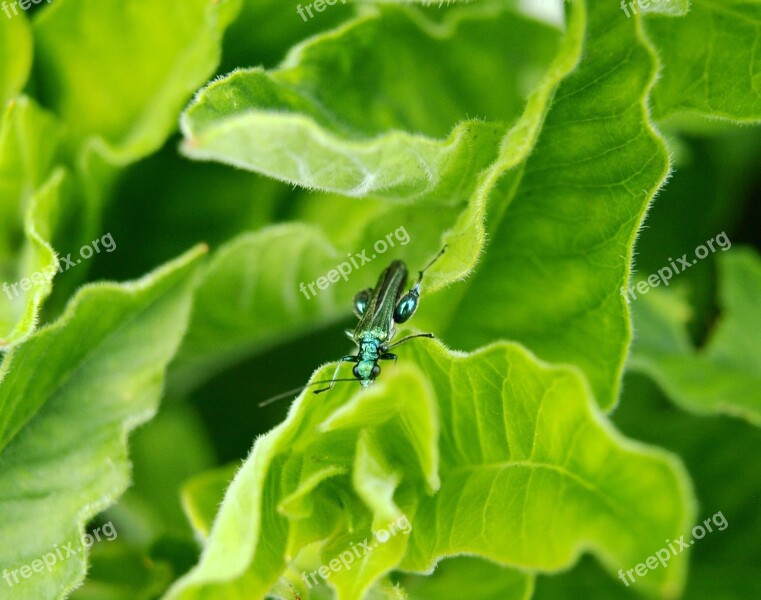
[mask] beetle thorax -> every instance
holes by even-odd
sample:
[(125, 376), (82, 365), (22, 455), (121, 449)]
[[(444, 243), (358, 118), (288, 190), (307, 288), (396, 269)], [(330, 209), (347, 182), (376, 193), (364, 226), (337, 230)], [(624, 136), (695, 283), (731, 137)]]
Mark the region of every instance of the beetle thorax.
[(368, 361), (377, 361), (380, 355), (380, 349), (381, 341), (374, 339), (367, 339), (369, 340), (364, 340), (359, 343), (359, 348), (358, 355), (361, 361), (365, 362)]
[(368, 331), (364, 331), (358, 334), (355, 331), (355, 341), (361, 349), (364, 345), (373, 345), (377, 348), (378, 347), (389, 338), (389, 333), (383, 329), (379, 328), (374, 328)]

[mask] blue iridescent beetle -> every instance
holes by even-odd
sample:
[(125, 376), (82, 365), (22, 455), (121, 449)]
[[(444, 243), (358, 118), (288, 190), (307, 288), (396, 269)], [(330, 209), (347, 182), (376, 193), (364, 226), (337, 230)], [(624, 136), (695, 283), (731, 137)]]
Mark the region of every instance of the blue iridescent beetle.
[(411, 334), (391, 344), (395, 331), (395, 325), (403, 323), (410, 319), (418, 307), (420, 295), (420, 287), (424, 274), (441, 256), (446, 251), (446, 245), (419, 274), (417, 281), (409, 291), (403, 293), (408, 277), (407, 265), (401, 260), (394, 260), (381, 274), (375, 287), (362, 290), (356, 294), (353, 301), (354, 309), (359, 321), (354, 331), (347, 330), (346, 334), (357, 344), (357, 354), (342, 356), (329, 386), (313, 392), (317, 394), (330, 390), (339, 379), (337, 378), (341, 365), (346, 362), (355, 363), (352, 373), (363, 387), (367, 387), (377, 378), (381, 371), (378, 361), (383, 360), (397, 360), (397, 356), (389, 350), (412, 339), (421, 337), (434, 338), (432, 333)]

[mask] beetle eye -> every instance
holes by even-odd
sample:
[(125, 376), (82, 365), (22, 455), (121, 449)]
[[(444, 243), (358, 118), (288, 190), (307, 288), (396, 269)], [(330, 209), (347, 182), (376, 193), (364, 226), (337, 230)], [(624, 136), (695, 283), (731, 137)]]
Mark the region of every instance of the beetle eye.
[(372, 377), (373, 379), (377, 377), (380, 374), (381, 370), (380, 366), (376, 364), (373, 368), (372, 371)]
[(397, 323), (403, 323), (410, 319), (416, 310), (418, 303), (419, 296), (415, 290), (413, 289), (401, 297), (395, 308), (393, 320)]
[(359, 372), (359, 364), (357, 364), (353, 367), (352, 372), (355, 378), (360, 379), (362, 378)]
[(372, 289), (368, 288), (369, 289), (362, 290), (356, 294), (353, 300), (354, 311), (357, 317), (361, 317), (365, 312), (370, 299)]

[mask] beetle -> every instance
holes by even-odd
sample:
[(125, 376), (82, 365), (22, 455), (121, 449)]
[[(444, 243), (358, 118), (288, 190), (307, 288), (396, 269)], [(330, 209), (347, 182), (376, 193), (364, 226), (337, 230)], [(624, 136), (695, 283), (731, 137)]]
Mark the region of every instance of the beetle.
[(353, 300), (354, 311), (359, 321), (354, 331), (347, 330), (345, 334), (357, 344), (357, 353), (343, 356), (340, 360), (329, 386), (313, 392), (317, 394), (330, 390), (338, 380), (337, 378), (341, 365), (346, 362), (355, 363), (352, 372), (363, 387), (368, 387), (380, 374), (381, 368), (378, 362), (382, 360), (397, 360), (397, 356), (389, 350), (415, 338), (435, 338), (432, 333), (421, 333), (409, 335), (391, 344), (395, 332), (395, 325), (404, 323), (412, 317), (419, 304), (421, 283), (425, 272), (442, 256), (446, 249), (445, 245), (438, 254), (420, 271), (416, 282), (408, 292), (404, 293), (408, 277), (408, 268), (402, 260), (394, 260), (381, 274), (375, 287), (362, 290), (356, 294)]

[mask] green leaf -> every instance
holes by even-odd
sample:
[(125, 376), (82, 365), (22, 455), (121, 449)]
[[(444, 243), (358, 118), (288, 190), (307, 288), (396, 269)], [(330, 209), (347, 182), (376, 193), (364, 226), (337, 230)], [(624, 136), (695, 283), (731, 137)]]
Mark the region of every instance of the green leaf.
[[(313, 18), (309, 18), (302, 5), (312, 2), (286, 3), (279, 0), (243, 0), (242, 9), (238, 17), (232, 24), (224, 41), (222, 72), (228, 72), (241, 66), (258, 65), (271, 66), (277, 64), (290, 48), (302, 40), (337, 25), (353, 12), (354, 4), (349, 0), (339, 0), (328, 10), (318, 13), (313, 10)], [(302, 6), (303, 17), (299, 16), (297, 6)]]
[(35, 71), (39, 95), (70, 127), (69, 133), (78, 142), (94, 137), (96, 147), (115, 164), (129, 162), (156, 151), (176, 127), (176, 116), (195, 90), (211, 75), (218, 64), (223, 31), (239, 10), (240, 0), (189, 0), (181, 4), (140, 0), (126, 4), (117, 0), (58, 0), (35, 18), (34, 27), (37, 56)]
[[(761, 463), (746, 458), (761, 454), (761, 436), (758, 429), (749, 427), (744, 422), (724, 416), (699, 415), (686, 413), (667, 399), (647, 376), (629, 371), (624, 381), (621, 402), (613, 417), (616, 424), (626, 435), (666, 449), (681, 457), (692, 477), (699, 508), (697, 524), (721, 511), (728, 524), (723, 531), (716, 528), (691, 546), (690, 571), (683, 598), (691, 600), (740, 600), (757, 597), (761, 582), (752, 573), (761, 560), (761, 547), (758, 543), (758, 533), (761, 522), (757, 500), (761, 491)], [(610, 579), (592, 560), (583, 560), (571, 571), (537, 579), (535, 600), (555, 600), (559, 598), (585, 598), (589, 600), (632, 600), (638, 597), (636, 585), (628, 588), (619, 580)]]
[[(684, 598), (706, 600), (719, 597), (735, 600), (757, 597), (759, 580), (749, 575), (761, 560), (761, 548), (758, 543), (758, 533), (761, 522), (757, 499), (761, 493), (761, 464), (747, 458), (761, 454), (761, 434), (757, 428), (749, 427), (742, 421), (721, 415), (704, 415), (687, 413), (666, 398), (651, 379), (644, 375), (630, 371), (624, 382), (624, 395), (614, 421), (627, 434), (650, 444), (655, 444), (678, 454), (684, 461), (692, 477), (699, 506), (699, 523), (721, 510), (728, 524), (723, 531), (716, 529), (692, 546), (691, 570)], [(576, 595), (594, 600), (608, 600), (617, 596), (603, 594), (594, 596), (591, 592), (596, 582), (589, 581), (589, 593)], [(558, 593), (548, 599), (573, 595)], [(607, 590), (607, 586), (596, 584), (597, 589)]]
[[(761, 133), (758, 129), (733, 127), (731, 131), (720, 135), (712, 134), (708, 137), (691, 135), (672, 136), (669, 141), (672, 153), (677, 153), (674, 166), (675, 173), (648, 211), (646, 225), (640, 232), (636, 246), (636, 269), (642, 279), (656, 272), (684, 253), (693, 254), (697, 248), (710, 241), (719, 252), (717, 240), (726, 244), (730, 239), (742, 238), (741, 227), (749, 221), (744, 215), (743, 205), (752, 193), (753, 182), (757, 175), (757, 158), (761, 150)], [(674, 276), (672, 284), (689, 290), (694, 317), (689, 324), (691, 335), (702, 337), (714, 312), (715, 268), (712, 260), (701, 260), (696, 264)], [(629, 297), (640, 294), (630, 281), (626, 293)], [(673, 227), (678, 221), (680, 228)]]
[(561, 598), (583, 598), (587, 600), (631, 600), (642, 597), (631, 588), (627, 588), (619, 579), (613, 580), (596, 564), (590, 558), (584, 558), (571, 571), (537, 578), (533, 600), (555, 600)]
[[(617, 292), (627, 276), (634, 237), (650, 198), (665, 180), (669, 162), (663, 143), (649, 126), (644, 100), (655, 73), (654, 57), (631, 20), (614, 18), (616, 8), (595, 6), (588, 34), (596, 43), (577, 71), (561, 86), (548, 113), (554, 89), (574, 66), (583, 34), (584, 8), (573, 5), (565, 38), (553, 44), (551, 30), (507, 11), (494, 15), (494, 6), (456, 7), (445, 20), (447, 36), (425, 37), (431, 26), (421, 12), (397, 9), (363, 17), (326, 36), (318, 36), (293, 52), (277, 72), (241, 71), (206, 88), (183, 117), (186, 152), (193, 157), (220, 160), (306, 186), (344, 194), (415, 200), (413, 208), (389, 208), (385, 218), (404, 222), (405, 212), (435, 221), (452, 249), (428, 277), (430, 291), (470, 273), (486, 240), (483, 220), (489, 215), (491, 247), (473, 279), (431, 304), (418, 322), (435, 329), (455, 346), (473, 349), (498, 337), (520, 340), (545, 360), (577, 364), (589, 378), (602, 407), (614, 405), (630, 337), (627, 309)], [(530, 94), (520, 94), (520, 77), (504, 54), (478, 68), (478, 83), (467, 79), (469, 95), (449, 101), (449, 89), (404, 53), (442, 57), (442, 65), (463, 78), (461, 64), (452, 57), (450, 47), (478, 54), (481, 40), (510, 39), (533, 50), (541, 35), (547, 36), (536, 46), (558, 48), (556, 57), (534, 53), (534, 68), (546, 74), (531, 79)], [(412, 70), (406, 80), (420, 103), (419, 87), (426, 81), (428, 107), (417, 107), (410, 89), (400, 88), (397, 113), (389, 113), (389, 102), (357, 92), (380, 84), (357, 85), (372, 73), (386, 73), (389, 63)], [(388, 48), (380, 53), (367, 50), (381, 34)], [(469, 112), (485, 116), (486, 121), (456, 121)], [(440, 242), (420, 239), (432, 253)], [(493, 88), (496, 80), (500, 89), (478, 89), (485, 81)], [(451, 205), (453, 200), (465, 197), (469, 202)]]
[(638, 0), (627, 0), (624, 6), (620, 5), (621, 10), (623, 11), (627, 18), (632, 18), (632, 15), (640, 14), (647, 15), (655, 14), (677, 16), (685, 16), (689, 11), (692, 0), (642, 0), (641, 4)]
[(459, 303), (450, 298), (443, 300), (450, 307), (451, 321), (441, 336), (456, 347), (474, 348), (501, 336), (523, 343), (545, 361), (574, 364), (584, 371), (601, 406), (607, 410), (616, 403), (630, 338), (630, 322), (626, 305), (618, 292), (629, 274), (634, 239), (649, 201), (665, 180), (669, 163), (664, 144), (651, 127), (645, 107), (645, 96), (655, 77), (656, 66), (652, 52), (640, 35), (635, 21), (619, 17), (613, 4), (596, 3), (590, 11), (586, 35), (590, 44), (579, 67), (558, 88), (536, 144), (517, 177), (507, 178), (490, 206), (489, 248)]
[(20, 97), (9, 104), (0, 127), (0, 283), (0, 350), (7, 349), (23, 341), (35, 328), (42, 304), (51, 291), (51, 282), (58, 268), (57, 258), (50, 242), (63, 206), (62, 190), (67, 174), (60, 168), (53, 171), (60, 126), (51, 116), (26, 97)]
[(201, 249), (194, 251), (139, 281), (126, 284), (99, 284), (86, 287), (74, 298), (60, 321), (39, 331), (6, 358), (0, 372), (0, 489), (4, 490), (0, 528), (0, 564), (12, 572), (70, 543), (75, 555), (65, 555), (43, 573), (35, 572), (3, 593), (10, 599), (61, 598), (83, 580), (88, 554), (81, 540), (87, 520), (110, 505), (126, 488), (129, 478), (126, 447), (127, 432), (154, 415), (161, 391), (163, 371), (175, 351), (184, 332), (190, 308), (190, 284)]
[[(196, 387), (193, 394), (130, 440), (135, 487), (103, 516), (116, 522), (120, 537), (9, 587), (13, 598), (60, 598), (90, 575), (75, 598), (157, 598), (179, 577), (170, 597), (310, 599), (527, 598), (536, 580), (540, 598), (686, 597), (756, 598), (761, 485), (758, 429), (720, 413), (731, 412), (758, 423), (757, 328), (758, 258), (737, 264), (733, 286), (722, 288), (722, 316), (713, 324), (711, 260), (678, 280), (691, 289), (692, 322), (681, 298), (653, 293), (633, 308), (653, 374), (673, 359), (687, 365), (671, 379), (693, 415), (668, 402), (650, 378), (638, 372), (621, 383), (630, 334), (628, 309), (618, 291), (629, 282), (635, 235), (673, 155), (672, 173), (685, 180), (679, 200), (660, 194), (663, 222), (638, 239), (637, 266), (645, 273), (723, 229), (736, 241), (757, 242), (754, 207), (740, 205), (758, 165), (751, 135), (718, 144), (716, 131), (758, 120), (757, 0), (696, 0), (654, 0), (631, 19), (617, 2), (587, 2), (373, 0), (337, 2), (304, 22), (298, 5), (275, 0), (192, 0), (182, 3), (142, 0), (54, 0), (0, 19), (0, 102), (13, 101), (0, 133), (0, 285), (33, 281), (18, 297), (0, 293), (0, 573), (10, 573), (79, 538), (83, 527), (128, 485), (127, 431), (152, 416), (165, 378), (171, 395)], [(256, 401), (307, 379), (304, 369), (342, 354), (353, 293), (373, 284), (389, 261), (403, 258), (413, 276), (446, 244), (446, 255), (425, 275), (421, 308), (413, 323), (458, 351), (421, 339), (404, 346), (369, 391), (347, 382), (322, 395), (302, 394), (284, 425), (261, 438), (285, 404), (256, 412)], [(90, 286), (50, 325), (89, 268), (32, 279), (34, 275), (108, 230), (121, 250), (94, 260), (91, 278), (130, 279), (202, 240), (220, 249), (201, 269), (190, 256), (140, 284)], [(722, 509), (731, 524), (628, 589), (616, 578), (692, 525), (693, 492), (673, 450), (694, 472), (701, 519)], [(182, 161), (171, 136), (180, 111), (198, 85), (235, 68), (200, 92), (183, 118), (186, 155), (215, 162)], [(362, 250), (373, 262), (307, 297), (304, 291)], [(181, 493), (196, 541), (179, 515), (180, 482), (208, 462), (208, 438), (222, 461), (235, 464), (194, 477)], [(601, 414), (639, 382), (649, 393), (624, 395), (614, 416), (626, 439)], [(689, 130), (665, 152), (647, 107), (667, 136)], [(204, 429), (173, 420), (177, 412), (202, 414)], [(363, 540), (374, 544), (371, 552), (341, 567)], [(381, 530), (410, 524), (377, 546)], [(330, 378), (334, 365), (318, 370), (313, 379)], [(118, 168), (143, 158), (122, 179)], [(184, 577), (203, 546), (201, 564)], [(400, 242), (381, 252), (375, 241)], [(694, 574), (683, 586), (688, 558)]]
[[(7, 101), (22, 90), (28, 78), (31, 69), (33, 49), (31, 29), (27, 20), (23, 14), (11, 16), (7, 13), (0, 15), (0, 57), (12, 57), (12, 59), (4, 58), (0, 64), (0, 110), (5, 107)], [(11, 11), (10, 7), (4, 10)]]
[(18, 250), (19, 241), (23, 236), (23, 223), (33, 194), (49, 177), (55, 163), (58, 150), (57, 145), (60, 136), (59, 125), (52, 115), (40, 108), (34, 101), (23, 96), (10, 102), (4, 111), (0, 132), (0, 192), (4, 201), (0, 204), (0, 257), (4, 262), (12, 259)]
[[(332, 286), (313, 298), (307, 299), (299, 290), (300, 284), (314, 280), (318, 274), (326, 273), (344, 259), (317, 229), (301, 224), (285, 224), (267, 228), (260, 232), (241, 235), (217, 251), (202, 275), (196, 294), (190, 328), (171, 371), (172, 387), (177, 390), (184, 390), (228, 364), (253, 351), (260, 350), (337, 319), (341, 311), (335, 299), (336, 288)], [(349, 286), (343, 286), (344, 297)]]
[[(479, 126), (494, 131), (494, 126), (470, 120), (460, 123), (463, 108), (480, 116), (510, 121), (519, 116), (533, 83), (538, 81), (537, 71), (545, 70), (555, 55), (558, 31), (491, 5), (446, 11), (443, 24), (436, 31), (428, 13), (392, 9), (355, 20), (329, 35), (319, 36), (293, 50), (280, 69), (266, 73), (260, 70), (240, 71), (212, 84), (199, 95), (183, 117), (187, 152), (192, 156), (243, 165), (301, 185), (351, 194), (375, 193), (393, 196), (414, 197), (422, 192), (451, 196), (462, 192), (462, 182), (446, 181), (443, 171), (457, 169), (451, 176), (472, 176), (479, 171), (479, 154), (493, 152), (494, 138), (476, 141)], [(485, 57), (474, 74), (462, 69), (460, 56), (466, 52), (485, 54), (496, 37), (510, 46), (496, 56)], [(319, 151), (300, 150), (297, 160), (280, 134), (294, 137), (299, 130)], [(374, 93), (377, 77), (392, 77), (395, 84), (392, 97), (380, 100)], [(420, 55), (436, 56), (445, 72), (437, 75), (413, 57)], [(396, 71), (402, 63), (410, 76), (399, 82)], [(423, 81), (429, 90), (423, 102), (417, 92)], [(264, 154), (257, 145), (266, 142), (274, 152)], [(392, 153), (401, 147), (409, 165)], [(472, 159), (473, 164), (457, 165), (456, 157)], [(384, 38), (383, 46), (372, 46), (373, 39)], [(317, 84), (330, 75), (331, 86)], [(462, 148), (469, 139), (473, 142), (474, 150)], [(345, 64), (335, 73), (341, 55)], [(451, 78), (466, 85), (455, 87)], [(412, 135), (415, 130), (429, 135)], [(392, 170), (401, 163), (401, 172)]]
[(181, 504), (180, 495), (177, 490), (188, 478), (213, 466), (213, 451), (199, 417), (188, 405), (175, 403), (169, 405), (145, 426), (135, 432), (131, 439), (130, 456), (132, 463), (132, 485), (121, 499), (118, 507), (108, 513), (116, 520), (130, 520), (133, 530), (132, 539), (144, 547), (163, 537), (191, 539), (191, 532)]
[[(544, 365), (517, 345), (500, 343), (468, 356), (453, 354), (434, 342), (408, 346), (407, 361), (361, 394), (346, 384), (319, 398), (306, 391), (293, 405), (286, 421), (256, 442), (252, 453), (227, 490), (199, 565), (173, 588), (167, 598), (184, 600), (203, 597), (262, 598), (292, 560), (285, 579), (304, 598), (309, 598), (311, 573), (396, 522), (398, 531), (349, 568), (333, 568), (327, 580), (341, 598), (358, 598), (386, 572), (395, 567), (418, 573), (427, 572), (439, 558), (467, 553), (526, 570), (555, 571), (569, 567), (584, 550), (590, 550), (612, 571), (633, 566), (685, 530), (693, 516), (689, 486), (679, 463), (670, 455), (625, 440), (603, 420), (584, 381), (575, 370)], [(683, 582), (685, 565), (683, 556), (674, 558), (668, 570), (654, 571), (640, 585), (646, 590), (677, 593)], [(405, 536), (403, 523), (400, 514), (408, 520), (412, 532)], [(326, 377), (329, 367), (316, 372), (315, 379)]]
[[(423, 264), (441, 247), (440, 232), (458, 222), (456, 232), (447, 239), (450, 250), (427, 280), (432, 289), (465, 275), (475, 263), (482, 245), (485, 203), (502, 170), (518, 164), (530, 150), (555, 84), (573, 65), (581, 33), (581, 18), (575, 18), (573, 31), (555, 62), (549, 67), (558, 44), (558, 31), (494, 6), (459, 8), (445, 14), (443, 30), (415, 11), (389, 10), (353, 21), (332, 34), (318, 37), (293, 51), (282, 68), (272, 73), (238, 72), (207, 87), (183, 117), (186, 131), (206, 130), (210, 138), (187, 138), (186, 149), (193, 157), (206, 156), (206, 140), (219, 149), (218, 159), (268, 172), (257, 160), (274, 161), (279, 178), (315, 186), (310, 173), (320, 177), (327, 189), (341, 189), (345, 194), (362, 185), (367, 169), (357, 167), (369, 156), (376, 156), (378, 171), (370, 187), (361, 191), (418, 200), (405, 208), (383, 203), (352, 203), (335, 195), (304, 202), (297, 209), (299, 216), (330, 231), (334, 246), (344, 251), (367, 249), (404, 223), (415, 243), (406, 257), (408, 264)], [(357, 85), (368, 78), (370, 60), (381, 77), (393, 75), (395, 113), (373, 93), (376, 84)], [(486, 175), (480, 171), (500, 153), (500, 138), (506, 125), (473, 120), (457, 122), (467, 112), (511, 120), (521, 117), (502, 142), (504, 159), (493, 164)], [(462, 72), (460, 55), (464, 47), (484, 57), (476, 73)], [(432, 162), (421, 176), (417, 159), (398, 165), (397, 144), (404, 145), (406, 155), (430, 155)], [(436, 76), (420, 62), (417, 54), (435, 56), (452, 77)], [(494, 39), (509, 40), (514, 50), (486, 58), (487, 47)], [(346, 312), (356, 288), (343, 286), (339, 283), (334, 295)], [(315, 153), (304, 149), (304, 135), (328, 145)], [(272, 309), (244, 298), (247, 313), (266, 312)], [(333, 149), (343, 156), (326, 170), (319, 166)], [(311, 268), (307, 263), (303, 282), (313, 281), (327, 271)], [(422, 105), (418, 86), (422, 79), (427, 86), (426, 102), (439, 103), (438, 108)], [(308, 169), (288, 174), (294, 163), (293, 148), (299, 148), (299, 159)], [(400, 81), (395, 72), (403, 58), (410, 75)], [(245, 329), (230, 338), (222, 328), (215, 334), (221, 342), (245, 335)], [(536, 90), (528, 93), (543, 68), (549, 71)], [(208, 336), (199, 346), (211, 350), (220, 343)], [(343, 55), (348, 64), (338, 70), (341, 82), (336, 82), (336, 61)], [(291, 304), (291, 286), (282, 295), (279, 304)], [(301, 99), (293, 93), (291, 80), (299, 81)], [(452, 200), (472, 195), (469, 204), (452, 204)], [(395, 181), (393, 190), (384, 190), (381, 180)], [(295, 129), (281, 129), (282, 120), (295, 122)], [(236, 321), (235, 311), (225, 310), (225, 320)], [(286, 136), (297, 135), (299, 143), (287, 145)], [(307, 99), (322, 94), (318, 108)], [(351, 217), (353, 228), (336, 227)], [(287, 155), (279, 164), (276, 149), (282, 149)], [(381, 46), (368, 43), (377, 37), (385, 40)], [(351, 171), (360, 179), (346, 183)], [(333, 107), (333, 113), (326, 114), (322, 106)], [(254, 349), (258, 340), (254, 337), (249, 342)], [(237, 321), (252, 319), (244, 313)], [(453, 87), (451, 78), (464, 84)], [(350, 131), (341, 125), (350, 121)], [(321, 80), (330, 77), (330, 86)]]
[[(63, 255), (74, 253), (102, 232), (101, 220), (118, 175), (118, 168), (155, 152), (176, 128), (178, 115), (194, 91), (211, 76), (219, 63), (223, 31), (238, 12), (240, 0), (194, 0), (181, 4), (140, 0), (126, 5), (115, 0), (77, 2), (68, 0), (57, 0), (34, 18), (36, 57), (34, 75), (35, 91), (40, 101), (55, 112), (66, 125), (65, 160), (74, 174), (74, 205), (67, 217), (66, 234), (55, 240), (55, 248)], [(50, 314), (57, 315), (77, 285), (81, 284), (88, 269), (83, 267), (60, 277), (48, 306)]]
[(654, 115), (659, 121), (680, 112), (694, 113), (711, 119), (720, 118), (740, 122), (761, 122), (761, 56), (755, 50), (761, 41), (761, 4), (755, 0), (726, 0), (720, 3), (709, 0), (692, 0), (690, 12), (683, 18), (649, 17), (644, 22), (648, 35), (657, 47), (662, 64), (659, 80), (653, 91), (652, 102)]
[(182, 502), (185, 513), (197, 534), (204, 540), (209, 536), (214, 518), (224, 497), (225, 491), (234, 477), (240, 465), (234, 464), (203, 472), (190, 478), (182, 487)]
[(529, 574), (516, 570), (503, 568), (496, 564), (472, 557), (463, 556), (443, 561), (437, 565), (433, 574), (426, 576), (404, 576), (400, 578), (400, 583), (409, 596), (409, 600), (426, 600), (434, 598), (438, 600), (460, 600), (465, 597), (471, 600), (531, 600), (534, 589), (534, 578)]
[[(422, 12), (389, 9), (351, 21), (331, 34), (316, 37), (293, 49), (280, 68), (270, 73), (257, 69), (236, 72), (206, 87), (183, 116), (184, 150), (192, 158), (227, 162), (310, 188), (357, 196), (372, 194), (393, 198), (433, 197), (440, 204), (467, 196), (479, 172), (493, 160), (503, 127), (497, 120), (510, 122), (520, 115), (528, 91), (554, 56), (558, 31), (494, 6), (478, 6), (449, 10), (445, 22), (437, 27)], [(466, 52), (484, 56), (477, 72), (462, 69), (460, 56)], [(498, 56), (487, 52), (496, 38), (509, 46)], [(378, 97), (374, 92), (386, 78), (391, 85), (388, 97)], [(436, 57), (440, 70), (430, 70), (420, 56)], [(481, 118), (462, 121), (462, 104)], [(420, 85), (428, 89), (424, 98), (418, 93)], [(404, 65), (404, 76), (400, 78), (399, 65)], [(329, 76), (332, 85), (323, 85)]]
[(168, 587), (172, 577), (171, 569), (166, 564), (153, 561), (128, 548), (125, 544), (113, 542), (108, 544), (99, 544), (94, 546), (92, 552), (92, 565), (88, 572), (88, 578), (84, 586), (74, 591), (70, 598), (74, 600), (154, 600)]
[(761, 313), (758, 308), (758, 299), (761, 295), (761, 258), (750, 249), (734, 248), (731, 252), (718, 254), (721, 316), (704, 347), (698, 351), (693, 347), (685, 328), (689, 312), (683, 301), (662, 290), (654, 289), (634, 301), (635, 319), (639, 333), (630, 362), (630, 368), (647, 374), (657, 382), (671, 399), (686, 410), (703, 414), (722, 413), (741, 417), (756, 425), (761, 425), (761, 345), (757, 334), (761, 325)]
[(62, 170), (57, 170), (51, 177), (48, 183), (41, 187), (31, 200), (25, 221), (24, 233), (27, 240), (21, 254), (18, 268), (15, 272), (15, 282), (2, 287), (6, 297), (0, 301), (0, 313), (6, 313), (0, 320), (0, 349), (7, 349), (24, 341), (35, 329), (41, 307), (45, 299), (51, 292), (53, 279), (59, 268), (57, 257), (49, 242), (52, 226), (55, 222), (55, 213), (61, 203), (66, 173)]

